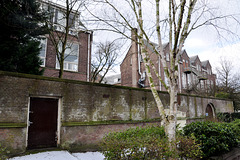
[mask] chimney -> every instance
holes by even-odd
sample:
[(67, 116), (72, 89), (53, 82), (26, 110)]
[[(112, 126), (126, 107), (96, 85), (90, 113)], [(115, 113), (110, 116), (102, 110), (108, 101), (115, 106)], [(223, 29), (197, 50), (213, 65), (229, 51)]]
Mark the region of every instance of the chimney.
[(138, 87), (138, 81), (139, 77), (138, 72), (138, 48), (137, 39), (138, 41), (137, 34), (137, 28), (133, 28), (131, 31), (131, 46), (132, 50), (131, 53), (132, 69), (132, 87)]
[(131, 37), (132, 45), (137, 42), (138, 38), (137, 37), (137, 28), (133, 28), (131, 31)]

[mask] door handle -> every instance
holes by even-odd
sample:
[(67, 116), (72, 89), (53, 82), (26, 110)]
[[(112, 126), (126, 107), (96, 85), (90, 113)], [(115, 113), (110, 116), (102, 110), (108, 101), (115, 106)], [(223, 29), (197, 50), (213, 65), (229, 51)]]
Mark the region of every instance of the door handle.
[(34, 123), (29, 121), (28, 122), (28, 126), (29, 126)]

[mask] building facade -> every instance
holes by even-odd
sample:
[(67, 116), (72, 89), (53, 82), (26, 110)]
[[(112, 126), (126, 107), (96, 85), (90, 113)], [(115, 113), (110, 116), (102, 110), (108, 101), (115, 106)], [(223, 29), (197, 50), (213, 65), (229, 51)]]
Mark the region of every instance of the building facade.
[[(91, 62), (92, 33), (93, 32), (87, 30), (80, 22), (79, 17), (79, 13), (76, 11), (72, 11), (69, 15), (69, 33), (67, 39), (67, 43), (65, 48), (64, 63), (64, 67), (63, 78), (77, 80), (85, 81), (89, 81)], [(54, 31), (44, 37), (41, 41), (41, 46), (40, 57), (42, 61), (41, 67), (44, 68), (44, 76), (51, 77), (59, 77), (59, 71), (60, 67), (59, 62), (57, 55), (57, 50), (61, 51), (63, 39), (65, 35), (65, 31), (66, 21), (65, 13), (66, 9), (62, 6), (51, 2), (40, 1), (41, 5), (41, 8), (49, 14), (49, 27), (52, 27)]]
[[(198, 56), (189, 57), (185, 49), (180, 53), (180, 57), (178, 67), (179, 71), (178, 80), (178, 88), (180, 93), (190, 93), (195, 94), (199, 93), (210, 94), (214, 91), (215, 85), (216, 75), (212, 73), (212, 69), (211, 65), (209, 61), (200, 61)], [(125, 86), (145, 88), (150, 88), (149, 83), (147, 79), (145, 69), (141, 55), (140, 46), (136, 43), (138, 40), (133, 31), (132, 33), (132, 40), (131, 45), (123, 61), (120, 66), (121, 74), (121, 85)], [(160, 76), (161, 76), (164, 82), (168, 85), (167, 78), (164, 72), (164, 69), (159, 56), (155, 54), (153, 50), (153, 46), (144, 41), (147, 51)], [(164, 86), (158, 79), (155, 73), (152, 74), (154, 83), (157, 89), (161, 91), (166, 91)], [(169, 43), (165, 43), (167, 44), (163, 44), (165, 57), (169, 67), (170, 63)], [(153, 43), (154, 47), (157, 47), (157, 44)]]

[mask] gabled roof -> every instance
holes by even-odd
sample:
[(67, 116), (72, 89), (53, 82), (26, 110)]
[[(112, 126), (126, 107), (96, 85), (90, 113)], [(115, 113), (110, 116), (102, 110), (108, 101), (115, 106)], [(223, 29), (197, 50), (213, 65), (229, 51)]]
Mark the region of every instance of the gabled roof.
[(183, 55), (185, 53), (187, 55), (188, 59), (189, 57), (185, 49), (181, 51), (180, 54), (181, 55)]
[(197, 55), (195, 56), (190, 57), (190, 61), (192, 65), (194, 62), (195, 62), (198, 57)]
[[(149, 49), (150, 49), (151, 52), (154, 52), (154, 50), (152, 46), (152, 44), (151, 46), (148, 42), (147, 44), (147, 40), (144, 39), (143, 42), (144, 40), (144, 45)], [(127, 52), (127, 53), (124, 58), (120, 65), (122, 65), (122, 63), (123, 63), (125, 59), (128, 54), (128, 53), (130, 50), (131, 46), (130, 46)], [(164, 43), (163, 46), (164, 50), (166, 48), (169, 43)], [(153, 42), (150, 42), (155, 46), (153, 47), (157, 48), (158, 44)]]
[(210, 62), (207, 60), (205, 61), (200, 62), (202, 63), (202, 67), (206, 67), (208, 65), (206, 64)]
[[(153, 52), (154, 52), (154, 48), (153, 47), (154, 46), (156, 49), (158, 46), (158, 44), (153, 42), (151, 42), (153, 45), (153, 46), (151, 44), (147, 42), (148, 41), (144, 39), (143, 42), (144, 40), (144, 45), (148, 48)], [(169, 43), (164, 43), (163, 46), (164, 50), (168, 44)]]
[(208, 64), (211, 68), (211, 65), (209, 61), (210, 60), (208, 60), (200, 62), (202, 63), (202, 67), (205, 69), (207, 69), (207, 66)]

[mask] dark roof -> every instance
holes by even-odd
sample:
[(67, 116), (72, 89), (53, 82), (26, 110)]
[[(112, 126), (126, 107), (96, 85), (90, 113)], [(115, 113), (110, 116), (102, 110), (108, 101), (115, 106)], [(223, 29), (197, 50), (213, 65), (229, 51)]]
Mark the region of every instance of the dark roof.
[(195, 56), (190, 57), (190, 61), (192, 65), (198, 57), (197, 55)]
[(185, 52), (187, 56), (189, 59), (189, 57), (185, 49), (181, 51), (180, 54), (181, 55), (183, 55)]
[[(148, 48), (153, 52), (154, 52), (154, 50), (153, 46), (155, 47), (156, 49), (158, 46), (158, 44), (150, 41), (150, 42), (154, 45), (152, 46), (151, 44), (147, 42), (148, 41), (144, 39), (143, 42), (144, 40), (144, 45)], [(168, 44), (169, 43), (164, 43), (163, 46), (164, 49)]]
[(209, 60), (204, 61), (200, 62), (202, 63), (202, 67), (206, 67), (206, 66), (209, 62)]

